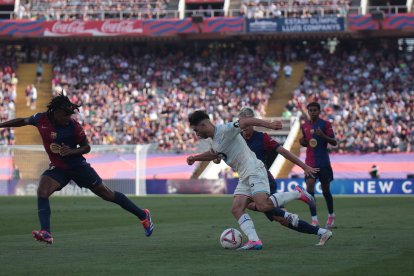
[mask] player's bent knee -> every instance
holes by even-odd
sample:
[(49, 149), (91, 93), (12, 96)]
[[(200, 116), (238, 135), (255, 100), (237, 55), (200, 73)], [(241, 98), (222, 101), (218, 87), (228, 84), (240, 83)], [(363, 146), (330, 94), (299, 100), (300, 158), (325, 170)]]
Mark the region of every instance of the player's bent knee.
[(106, 201), (114, 202), (115, 198), (115, 196), (114, 192), (102, 184), (101, 184), (90, 189), (94, 193), (102, 199)]
[(272, 205), (270, 205), (266, 202), (262, 202), (264, 203), (256, 203), (256, 209), (260, 212), (266, 212), (271, 210), (275, 207)]
[(109, 201), (114, 202), (115, 200), (115, 196), (113, 192), (111, 191), (105, 191), (101, 197), (103, 199), (107, 201)]
[(48, 198), (50, 195), (49, 191), (46, 189), (40, 189), (40, 187), (37, 191), (37, 196), (41, 198)]
[(38, 189), (37, 190), (37, 196), (41, 198), (49, 198), (51, 195), (56, 189), (53, 188), (55, 187), (51, 187), (44, 185), (39, 185)]
[(257, 211), (256, 206), (254, 202), (252, 202), (248, 204), (247, 208), (250, 210)]
[(114, 201), (114, 197), (111, 193), (107, 192), (102, 192), (104, 193), (99, 193), (98, 196), (102, 198), (102, 199), (106, 201), (110, 201), (112, 202)]
[(233, 206), (231, 210), (232, 213), (235, 218), (238, 218), (244, 213), (243, 208), (241, 208), (238, 206)]

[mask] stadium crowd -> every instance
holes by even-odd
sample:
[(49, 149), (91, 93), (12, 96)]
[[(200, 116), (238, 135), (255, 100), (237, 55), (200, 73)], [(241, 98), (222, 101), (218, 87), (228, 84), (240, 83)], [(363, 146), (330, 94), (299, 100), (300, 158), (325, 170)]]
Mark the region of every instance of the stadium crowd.
[(187, 117), (190, 112), (201, 108), (207, 110), (217, 123), (232, 120), (240, 106), (252, 105), (262, 116), (270, 94), (274, 89), (279, 69), (278, 52), (269, 50), (265, 45), (251, 49), (242, 45), (224, 44), (203, 45), (197, 50), (192, 47), (162, 47), (150, 50), (143, 50), (139, 47), (118, 49), (118, 51), (96, 51), (92, 47), (67, 54), (57, 55), (54, 67), (53, 92), (67, 91), (71, 100), (82, 105), (80, 119), (93, 144), (121, 144), (158, 143), (161, 150), (181, 152), (194, 149), (196, 143), (194, 135), (187, 122)]
[(326, 118), (332, 122), (339, 143), (338, 147), (332, 148), (332, 151), (357, 153), (380, 152), (412, 152), (414, 147), (414, 71), (413, 52), (408, 52), (405, 47), (398, 49), (398, 45), (385, 42), (382, 44), (374, 43), (370, 46), (353, 42), (352, 45), (341, 45), (335, 53), (331, 53), (328, 48), (313, 49), (309, 56), (308, 61), (301, 84), (294, 92), (294, 98), (287, 106), (290, 111), (294, 113), (300, 110), (306, 114), (306, 103), (315, 100), (321, 103)]
[(16, 11), (16, 17), (22, 19), (28, 18), (33, 19), (38, 19), (43, 18), (49, 20), (72, 20), (79, 19), (86, 20), (123, 18), (124, 19), (145, 19), (165, 17), (167, 8), (170, 0), (107, 0), (103, 1), (93, 0), (85, 0), (81, 1), (75, 0), (30, 0), (28, 1), (22, 1)]
[(305, 18), (315, 16), (332, 15), (341, 16), (345, 16), (350, 6), (350, 0), (329, 1), (311, 0), (310, 1), (306, 0), (293, 1), (283, 0), (243, 0), (241, 4), (241, 14), (245, 15), (248, 18), (262, 18), (285, 17), (294, 17)]
[[(22, 0), (17, 1), (18, 5), (14, 10), (15, 18), (20, 19), (72, 20), (135, 19), (156, 19), (170, 17), (179, 18), (178, 0), (106, 0), (102, 1), (94, 0), (86, 0), (82, 1), (76, 0)], [(342, 17), (349, 13), (356, 13), (361, 14), (362, 10), (360, 0), (242, 0), (239, 7), (240, 11), (233, 10), (229, 12), (230, 17), (238, 14), (257, 19), (262, 18), (288, 17), (292, 18), (306, 18), (316, 16), (323, 16), (330, 15)], [(207, 17), (224, 15), (223, 2), (206, 2), (201, 1), (194, 3), (186, 3), (186, 16), (195, 14)], [(372, 1), (367, 3), (369, 12), (374, 11), (381, 11), (388, 14), (397, 13), (404, 13), (408, 11), (405, 5), (397, 5), (388, 1)]]
[[(4, 45), (0, 45), (0, 113), (0, 120), (1, 122), (15, 118), (15, 104), (17, 93), (17, 86), (18, 80), (16, 75), (17, 61), (15, 53), (16, 52), (13, 46)], [(14, 129), (1, 128), (0, 131), (0, 145), (7, 145), (14, 144)]]
[[(246, 105), (253, 106), (259, 115), (265, 116), (265, 109), (269, 96), (273, 91), (284, 61), (307, 60), (304, 75), (285, 111), (294, 115), (299, 111), (306, 113), (305, 104), (315, 99), (322, 104), (324, 117), (332, 122), (340, 145), (331, 150), (339, 152), (412, 152), (414, 148), (414, 72), (413, 53), (393, 43), (383, 43), (379, 49), (360, 42), (340, 41), (336, 49), (330, 43), (284, 44), (267, 42), (241, 43), (237, 45), (230, 43), (217, 43), (194, 46), (173, 45), (150, 47), (131, 46), (113, 47), (103, 50), (91, 45), (72, 50), (54, 48), (50, 54), (44, 48), (33, 51), (44, 60), (50, 60), (54, 63), (53, 94), (63, 91), (75, 102), (82, 105), (79, 118), (93, 144), (124, 144), (157, 143), (160, 150), (180, 152), (193, 150), (198, 144), (187, 122), (187, 114), (196, 109), (206, 109), (217, 123), (232, 120), (240, 107)], [(0, 115), (2, 121), (13, 118), (17, 79), (14, 74), (16, 63), (12, 47), (2, 47), (0, 54), (4, 57), (0, 62)], [(14, 133), (3, 128), (0, 138), (0, 144), (14, 144)], [(380, 45), (376, 42), (369, 45)]]

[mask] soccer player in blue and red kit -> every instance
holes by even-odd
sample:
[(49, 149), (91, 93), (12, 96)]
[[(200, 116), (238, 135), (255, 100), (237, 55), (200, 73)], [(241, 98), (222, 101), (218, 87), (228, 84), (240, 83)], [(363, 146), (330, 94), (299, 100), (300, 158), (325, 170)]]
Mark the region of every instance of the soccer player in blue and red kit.
[[(315, 187), (316, 177), (321, 183), (322, 192), (326, 202), (328, 210), (328, 217), (326, 225), (328, 229), (333, 228), (335, 217), (333, 205), (333, 198), (330, 189), (330, 183), (333, 179), (333, 173), (330, 162), (327, 146), (330, 144), (336, 146), (337, 142), (330, 122), (320, 118), (321, 108), (319, 103), (315, 102), (312, 102), (307, 105), (307, 109), (310, 119), (301, 126), (303, 137), (301, 137), (299, 141), (302, 146), (307, 147), (305, 163), (310, 166), (320, 168), (320, 171), (315, 175), (317, 177), (305, 176), (305, 180), (307, 185), (307, 191), (314, 196), (314, 185)], [(319, 225), (316, 209), (316, 207), (310, 208), (313, 225)]]
[[(269, 170), (269, 168), (272, 162), (267, 162), (266, 158), (273, 155), (275, 153), (280, 154), (293, 163), (299, 166), (304, 170), (305, 174), (311, 177), (317, 174), (319, 170), (305, 164), (293, 154), (287, 150), (276, 141), (271, 138), (267, 133), (256, 131), (252, 127), (248, 127), (242, 130), (242, 135), (250, 149), (255, 153), (257, 158), (263, 162), (267, 166), (268, 179), (271, 193), (275, 193), (277, 188), (276, 185), (276, 181)], [(264, 213), (270, 221), (278, 221), (280, 224), (298, 232), (303, 233), (311, 234), (319, 236), (319, 243), (316, 245), (324, 245), (332, 236), (332, 232), (326, 229), (314, 226), (303, 220), (298, 217), (291, 221), (284, 220), (284, 213), (285, 209), (281, 206), (284, 209), (275, 208), (274, 210)], [(239, 113), (239, 118), (249, 118), (254, 117), (254, 110), (248, 107), (243, 107)], [(254, 201), (247, 207), (252, 210), (256, 210)], [(292, 215), (296, 216), (298, 215), (294, 214)]]
[(50, 162), (50, 166), (41, 176), (37, 192), (38, 213), (41, 229), (32, 231), (33, 236), (36, 240), (50, 244), (54, 243), (50, 228), (50, 220), (51, 210), (49, 202), (49, 197), (56, 191), (60, 190), (64, 187), (72, 180), (79, 186), (90, 189), (91, 191), (103, 199), (117, 204), (129, 212), (135, 215), (141, 222), (146, 236), (149, 237), (152, 233), (154, 226), (152, 222), (150, 213), (148, 209), (142, 209), (137, 206), (122, 193), (113, 191), (103, 184), (102, 180), (93, 168), (86, 161), (86, 159), (82, 156), (90, 151), (90, 145), (82, 127), (72, 116), (80, 106), (74, 104), (65, 96), (61, 94), (53, 98), (47, 107), (47, 112), (39, 113), (27, 118), (18, 118), (7, 121), (0, 124), (0, 128), (9, 127), (20, 127), (28, 125), (32, 125), (37, 128), (41, 136), (44, 147), (49, 157)]

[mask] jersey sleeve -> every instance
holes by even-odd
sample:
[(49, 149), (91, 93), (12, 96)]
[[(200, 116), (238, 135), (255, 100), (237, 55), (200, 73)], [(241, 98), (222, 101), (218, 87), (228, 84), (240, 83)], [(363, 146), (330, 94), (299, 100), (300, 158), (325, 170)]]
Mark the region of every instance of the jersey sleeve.
[(332, 125), (329, 121), (326, 121), (325, 128), (324, 126), (324, 131), (326, 135), (332, 138), (336, 138), (335, 137)]
[(266, 151), (275, 150), (280, 146), (280, 144), (269, 136), (267, 133), (264, 133), (263, 137), (264, 147)]
[(37, 113), (29, 117), (29, 125), (36, 126), (37, 126), (37, 123), (39, 119), (42, 115), (42, 113)]
[(230, 137), (239, 135), (241, 132), (240, 126), (238, 121), (236, 122), (227, 123), (219, 126), (218, 126), (217, 130), (217, 134), (223, 134), (226, 136), (230, 136)]
[(83, 127), (77, 122), (75, 122), (75, 141), (78, 145), (79, 144), (86, 139), (86, 136)]

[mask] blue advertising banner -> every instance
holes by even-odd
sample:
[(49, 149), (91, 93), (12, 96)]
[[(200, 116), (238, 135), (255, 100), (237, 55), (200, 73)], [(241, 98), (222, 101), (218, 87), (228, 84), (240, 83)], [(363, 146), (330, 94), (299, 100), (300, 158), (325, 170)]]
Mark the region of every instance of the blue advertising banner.
[[(163, 179), (146, 180), (146, 188), (147, 194), (233, 194), (239, 179), (220, 179), (216, 180), (196, 179), (171, 180)], [(414, 195), (414, 179), (336, 179), (331, 184), (331, 192), (335, 195)], [(14, 180), (6, 182), (0, 182), (0, 195), (36, 195), (36, 191), (38, 186), (38, 179), (34, 180)], [(105, 180), (106, 185), (115, 190), (128, 194), (135, 194), (135, 181), (128, 179), (120, 180)], [(285, 179), (277, 179), (277, 192), (282, 192), (293, 191), (297, 184), (306, 188), (306, 184), (303, 179), (298, 179), (289, 178)], [(78, 187), (75, 183), (71, 183), (62, 190), (56, 193), (57, 195), (68, 196), (93, 195), (91, 191), (87, 189)], [(315, 186), (315, 194), (322, 194), (321, 186), (318, 181)]]
[[(331, 184), (331, 193), (337, 195), (414, 195), (414, 179), (336, 179)], [(306, 184), (303, 179), (277, 179), (277, 186), (278, 192), (292, 191), (296, 185), (300, 185), (306, 188)], [(321, 185), (319, 181), (315, 186), (315, 194), (322, 194)]]
[[(342, 179), (332, 181), (331, 186), (331, 192), (335, 195), (414, 195), (414, 179)], [(307, 186), (303, 179), (295, 179), (289, 178), (287, 179), (277, 179), (277, 192), (283, 192), (294, 191), (295, 186), (299, 185), (305, 187)], [(238, 179), (229, 179), (227, 183), (227, 193), (233, 193), (237, 185)], [(321, 184), (318, 181), (315, 186), (315, 194), (322, 194)]]
[(329, 16), (325, 16), (321, 17), (301, 18), (278, 18), (256, 19), (247, 19), (246, 30), (248, 32), (286, 32), (284, 33), (293, 32), (333, 32), (344, 31), (345, 28), (344, 19), (343, 17)]
[[(335, 195), (414, 195), (414, 179), (338, 179), (331, 182), (331, 192)], [(147, 180), (147, 193), (150, 194), (233, 194), (239, 179), (227, 179), (226, 181), (220, 180)], [(277, 191), (282, 192), (293, 191), (296, 185), (307, 187), (303, 179), (296, 179), (289, 178), (285, 179), (277, 179)], [(321, 184), (318, 181), (315, 186), (315, 194), (322, 194)]]

